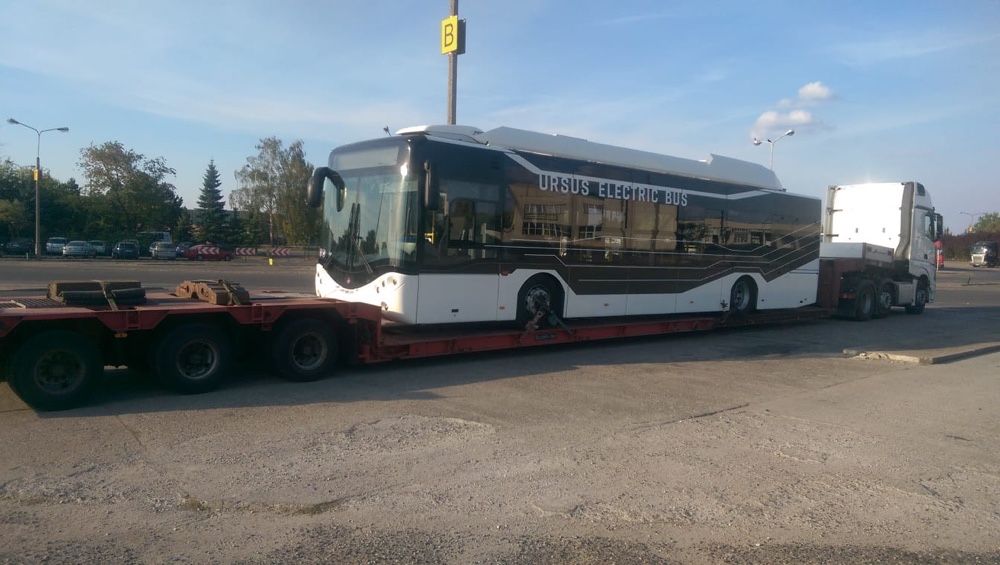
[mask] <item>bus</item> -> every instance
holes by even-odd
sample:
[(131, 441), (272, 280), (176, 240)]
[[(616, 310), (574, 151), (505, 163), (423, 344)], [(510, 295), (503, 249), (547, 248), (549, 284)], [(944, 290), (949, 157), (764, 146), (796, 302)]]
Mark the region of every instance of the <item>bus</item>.
[(322, 208), (323, 230), (316, 272), (316, 295), (379, 306), (387, 319), (407, 325), (516, 321), (526, 323), (563, 319), (721, 312), (742, 315), (754, 310), (794, 308), (816, 303), (819, 263), (821, 200), (785, 191), (772, 171), (760, 165), (712, 154), (703, 162), (597, 143), (578, 138), (502, 127), (487, 131), (467, 126), (421, 126), (399, 130), (395, 135), (338, 147), (329, 154), (328, 166), (315, 169), (307, 190), (309, 205)]

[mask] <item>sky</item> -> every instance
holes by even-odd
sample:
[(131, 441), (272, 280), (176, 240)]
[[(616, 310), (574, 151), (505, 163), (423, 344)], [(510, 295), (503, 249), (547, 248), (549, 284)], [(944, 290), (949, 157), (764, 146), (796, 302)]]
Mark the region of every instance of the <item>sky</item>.
[[(822, 197), (830, 184), (915, 180), (925, 184), (952, 232), (963, 232), (978, 213), (1000, 210), (1000, 4), (997, 0), (927, 1), (745, 1), (461, 0), (458, 14), (467, 21), (467, 51), (458, 62), (457, 123), (487, 129), (506, 125), (700, 160), (714, 153), (768, 165), (771, 144), (753, 145), (752, 138), (775, 139), (790, 128), (796, 132), (773, 143), (775, 171), (788, 191)], [(124, 1), (0, 0), (0, 157), (32, 166), (38, 139), (32, 131), (5, 122), (9, 116), (40, 129), (69, 126), (69, 133), (49, 132), (42, 135), (41, 162), (57, 178), (84, 181), (78, 164), (81, 148), (115, 139), (148, 157), (163, 157), (177, 172), (172, 181), (187, 207), (195, 207), (205, 168), (213, 158), (222, 175), (225, 194), (236, 187), (234, 175), (264, 136), (303, 140), (309, 161), (320, 166), (334, 146), (385, 135), (381, 129), (446, 122), (447, 57), (440, 54), (440, 20), (448, 15), (449, 0)]]

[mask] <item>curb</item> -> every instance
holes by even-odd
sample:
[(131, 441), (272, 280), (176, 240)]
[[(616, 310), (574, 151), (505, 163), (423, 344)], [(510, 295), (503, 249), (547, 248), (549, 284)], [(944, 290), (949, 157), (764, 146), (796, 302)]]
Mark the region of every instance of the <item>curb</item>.
[(853, 358), (867, 360), (886, 360), (898, 362), (925, 365), (943, 364), (1000, 351), (1000, 343), (992, 343), (948, 353), (923, 356), (897, 353), (885, 351), (865, 351), (857, 349), (844, 349), (843, 354)]

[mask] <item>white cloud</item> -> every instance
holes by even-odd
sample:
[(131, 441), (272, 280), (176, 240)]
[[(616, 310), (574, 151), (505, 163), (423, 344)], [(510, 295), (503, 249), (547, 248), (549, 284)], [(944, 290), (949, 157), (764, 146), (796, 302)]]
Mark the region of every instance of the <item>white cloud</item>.
[(830, 88), (819, 81), (815, 81), (802, 86), (798, 91), (799, 100), (804, 103), (823, 101), (831, 99), (833, 94)]
[(808, 131), (821, 128), (824, 124), (810, 111), (803, 108), (813, 106), (830, 101), (835, 97), (831, 88), (819, 81), (814, 81), (799, 87), (796, 98), (782, 98), (775, 105), (776, 109), (768, 110), (762, 113), (755, 122), (750, 133), (751, 137), (763, 139), (777, 135), (792, 128), (797, 131)]

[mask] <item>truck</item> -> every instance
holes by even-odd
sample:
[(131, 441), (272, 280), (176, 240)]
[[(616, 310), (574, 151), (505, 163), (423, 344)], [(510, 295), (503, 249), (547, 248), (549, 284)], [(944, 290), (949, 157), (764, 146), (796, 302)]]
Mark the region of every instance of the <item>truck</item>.
[[(136, 281), (55, 281), (44, 296), (0, 298), (0, 367), (13, 392), (36, 410), (62, 410), (86, 403), (106, 365), (151, 373), (179, 393), (202, 393), (218, 388), (239, 360), (261, 355), (276, 374), (291, 381), (310, 381), (342, 372), (344, 366), (589, 341), (782, 323), (836, 316), (861, 321), (887, 316), (894, 306), (918, 315), (934, 297), (933, 241), (942, 231), (928, 191), (917, 181), (830, 186), (822, 215), (818, 200), (787, 195), (771, 172), (713, 155), (707, 162), (690, 162), (572, 139), (549, 139), (507, 130), (493, 133), (448, 127), (405, 130), (400, 139), (334, 149), (327, 167), (317, 167), (307, 189), (309, 204), (324, 208), (326, 243), (317, 261), (316, 296), (277, 292), (251, 292), (227, 280), (182, 281), (172, 293), (148, 293)], [(466, 321), (469, 291), (440, 292), (449, 273), (473, 272), (483, 282), (483, 264), (495, 265), (495, 299), (488, 311), (480, 307), (470, 315), (486, 318)], [(480, 171), (489, 176), (510, 166), (519, 181), (500, 184), (502, 190), (520, 191), (517, 206), (488, 206), (492, 193), (474, 179), (477, 144), (487, 147)], [(563, 280), (562, 266), (572, 261), (570, 269), (585, 273), (619, 271), (615, 294), (588, 278)], [(531, 251), (514, 263), (497, 247), (512, 239)], [(417, 307), (432, 310), (431, 323), (396, 299), (408, 292)], [(661, 273), (702, 268), (695, 278), (661, 279)], [(573, 219), (558, 210), (570, 198), (583, 198)], [(449, 150), (458, 148), (464, 170), (449, 171)], [(648, 291), (663, 279), (673, 285), (653, 296)], [(500, 293), (505, 283), (513, 289), (508, 305)], [(432, 300), (418, 301), (423, 288), (430, 287)], [(433, 247), (451, 259), (438, 264)], [(595, 165), (602, 157), (611, 163), (606, 170)], [(428, 270), (419, 272), (426, 253)], [(648, 260), (647, 270), (633, 263)]]

